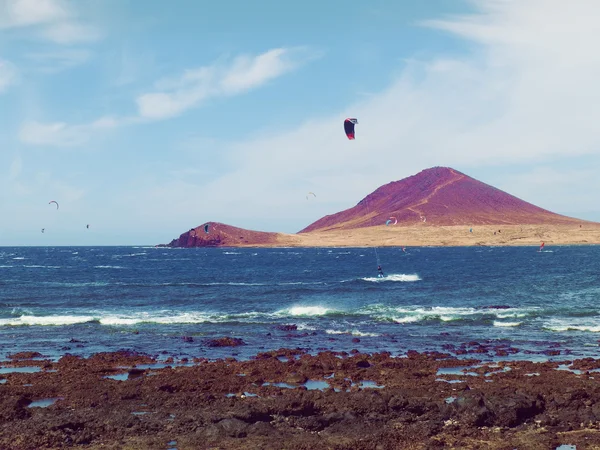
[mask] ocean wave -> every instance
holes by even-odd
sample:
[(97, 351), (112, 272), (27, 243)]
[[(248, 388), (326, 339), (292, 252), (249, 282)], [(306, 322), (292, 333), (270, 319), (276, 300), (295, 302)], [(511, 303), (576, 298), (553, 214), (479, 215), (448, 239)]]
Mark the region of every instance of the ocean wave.
[(418, 322), (424, 319), (423, 315), (422, 317), (416, 316), (406, 316), (404, 317), (391, 317), (391, 320), (397, 323), (413, 323)]
[(595, 333), (600, 332), (600, 317), (596, 317), (595, 320), (589, 318), (585, 319), (564, 319), (554, 318), (547, 321), (543, 324), (543, 328), (550, 331), (561, 332), (574, 331), (593, 332)]
[(0, 326), (32, 326), (36, 325), (41, 326), (59, 326), (70, 325), (91, 322), (96, 319), (92, 316), (60, 315), (52, 316), (45, 316), (23, 315), (19, 317), (0, 319)]
[[(497, 327), (516, 327), (526, 323), (540, 325), (538, 308), (522, 308), (511, 315), (511, 308), (499, 310), (488, 308), (437, 306), (397, 306), (382, 304), (374, 304), (356, 308), (317, 304), (296, 304), (279, 309), (238, 311), (185, 310), (173, 309), (136, 311), (91, 309), (63, 312), (57, 312), (53, 315), (34, 315), (29, 310), (12, 309), (11, 317), (0, 320), (0, 325), (69, 325), (78, 323), (95, 322), (101, 325), (126, 326), (144, 323), (152, 323), (161, 325), (202, 323), (221, 324), (229, 323), (274, 325), (291, 321), (297, 325), (298, 329), (311, 330), (318, 324), (320, 329), (340, 330), (344, 333), (355, 333), (357, 326), (382, 323), (394, 323), (408, 325), (424, 324), (428, 322), (459, 322), (481, 324)], [(552, 331), (560, 331), (575, 330), (600, 332), (600, 319), (582, 318), (575, 323), (571, 320), (551, 319), (542, 326)], [(533, 317), (536, 322), (527, 322), (509, 319), (516, 316)], [(324, 320), (331, 325), (324, 325)]]
[(493, 324), (496, 327), (516, 327), (521, 325), (523, 323), (521, 322), (506, 322), (494, 321)]
[(86, 287), (84, 286), (101, 287), (108, 286), (111, 284), (108, 282), (97, 281), (87, 282), (69, 282), (47, 281), (41, 281), (36, 283), (47, 286), (64, 287)]
[(196, 324), (209, 322), (211, 317), (203, 313), (181, 313), (183, 314), (167, 315), (158, 315), (154, 316), (150, 314), (141, 314), (132, 316), (118, 315), (113, 315), (101, 317), (98, 321), (101, 325), (111, 325), (115, 326), (122, 325), (135, 325), (143, 323), (151, 323), (167, 325), (168, 324)]
[(468, 320), (473, 321), (490, 320), (523, 317), (537, 316), (539, 313), (539, 308), (519, 308), (497, 309), (482, 307), (478, 308), (472, 307), (418, 306), (419, 305), (407, 306), (394, 306), (377, 304), (364, 307), (356, 311), (356, 314), (366, 315), (381, 321), (392, 321), (398, 323), (414, 323), (435, 320), (443, 322), (462, 321)]
[(340, 330), (326, 329), (325, 332), (326, 334), (341, 335), (348, 335), (364, 337), (377, 337), (381, 335), (377, 333), (367, 332), (362, 332), (358, 330), (354, 329), (355, 330)]
[(132, 257), (148, 255), (147, 254), (146, 252), (137, 252), (139, 253), (123, 254), (111, 255), (111, 259), (116, 259), (127, 258)]
[(33, 315), (33, 313), (31, 310), (21, 307), (13, 307), (10, 314), (16, 317), (26, 315)]
[(278, 316), (290, 316), (294, 317), (301, 316), (305, 317), (316, 316), (323, 316), (336, 311), (327, 307), (319, 306), (294, 306), (276, 312), (275, 315)]
[(255, 323), (274, 324), (283, 318), (302, 317), (308, 318), (328, 314), (331, 310), (318, 306), (299, 306), (275, 312), (266, 312), (252, 311), (235, 313), (221, 312), (191, 311), (161, 311), (128, 313), (97, 311), (86, 311), (79, 314), (46, 315), (31, 315), (29, 311), (13, 308), (12, 315), (22, 314), (18, 317), (0, 319), (0, 326), (24, 326), (28, 325), (51, 326), (69, 325), (92, 322), (107, 326), (129, 326), (147, 323), (162, 325), (214, 323)]
[[(186, 285), (188, 284), (200, 286), (284, 286), (307, 285), (305, 286), (314, 285), (322, 285), (327, 283), (322, 281), (308, 282), (303, 282), (299, 281), (297, 282), (280, 282), (268, 283), (246, 282), (220, 282), (198, 283), (180, 283), (177, 285)], [(170, 283), (162, 283), (165, 284), (172, 284)]]
[(416, 274), (392, 274), (382, 277), (368, 277), (360, 278), (360, 280), (371, 282), (390, 282), (388, 281), (397, 282), (410, 282), (421, 281), (421, 278)]

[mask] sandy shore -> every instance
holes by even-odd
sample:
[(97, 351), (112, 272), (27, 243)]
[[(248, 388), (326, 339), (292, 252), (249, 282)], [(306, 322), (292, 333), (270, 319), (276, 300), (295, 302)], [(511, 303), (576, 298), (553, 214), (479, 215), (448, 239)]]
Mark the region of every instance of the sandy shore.
[[(481, 363), (489, 351), (499, 356), (520, 351), (514, 348), (471, 342), (458, 347), (450, 345), (450, 354), (409, 352), (401, 357), (391, 357), (388, 353), (372, 354), (326, 352), (311, 356), (300, 350), (282, 350), (259, 354), (253, 360), (178, 361), (171, 358), (157, 367), (153, 357), (126, 352), (97, 354), (87, 359), (66, 355), (57, 362), (48, 361), (35, 354), (19, 354), (2, 363), (0, 390), (0, 449), (80, 448), (91, 449), (342, 449), (365, 450), (453, 448), (470, 449), (554, 449), (563, 443), (587, 449), (600, 448), (600, 389), (597, 380), (600, 361), (591, 359), (555, 362), (521, 362)], [(37, 373), (8, 372), (8, 367), (37, 367)], [(467, 353), (462, 361), (450, 355)], [(563, 354), (558, 347), (553, 354)]]
[(542, 241), (548, 247), (554, 245), (585, 245), (600, 244), (600, 224), (588, 223), (580, 227), (576, 225), (488, 225), (472, 226), (472, 233), (469, 226), (434, 226), (426, 224), (415, 226), (385, 226), (348, 230), (339, 230), (298, 234), (279, 234), (276, 243), (261, 245), (265, 247), (282, 246), (315, 247), (405, 246), (409, 247), (436, 246), (539, 246)]

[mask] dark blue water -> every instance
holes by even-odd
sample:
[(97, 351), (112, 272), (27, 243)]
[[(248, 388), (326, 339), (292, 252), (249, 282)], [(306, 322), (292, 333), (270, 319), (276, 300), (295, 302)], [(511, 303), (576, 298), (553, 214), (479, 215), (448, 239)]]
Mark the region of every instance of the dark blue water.
[[(0, 357), (19, 351), (36, 351), (53, 358), (69, 353), (87, 356), (95, 352), (128, 349), (158, 355), (246, 358), (266, 350), (301, 347), (312, 352), (328, 349), (342, 351), (354, 349), (367, 352), (386, 351), (402, 355), (408, 350), (442, 350), (445, 343), (457, 345), (473, 341), (504, 345), (520, 349), (509, 357), (533, 359), (546, 349), (559, 349), (562, 355), (599, 357), (600, 319), (600, 246), (563, 246), (550, 248), (541, 253), (531, 247), (426, 248), (379, 248), (379, 254), (386, 277), (377, 279), (374, 249), (176, 249), (145, 247), (112, 247), (0, 248)], [(241, 338), (247, 345), (234, 348), (210, 348), (206, 340), (225, 336)], [(294, 323), (298, 330), (284, 331), (277, 326)]]

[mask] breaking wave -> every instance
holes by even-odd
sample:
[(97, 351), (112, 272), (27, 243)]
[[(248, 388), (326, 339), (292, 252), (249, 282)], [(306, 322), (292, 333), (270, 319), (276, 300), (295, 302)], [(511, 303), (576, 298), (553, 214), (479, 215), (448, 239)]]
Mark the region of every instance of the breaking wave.
[(383, 282), (412, 282), (419, 281), (422, 279), (416, 274), (392, 274), (382, 277), (368, 277), (360, 278), (361, 280), (371, 282), (378, 282), (376, 283)]

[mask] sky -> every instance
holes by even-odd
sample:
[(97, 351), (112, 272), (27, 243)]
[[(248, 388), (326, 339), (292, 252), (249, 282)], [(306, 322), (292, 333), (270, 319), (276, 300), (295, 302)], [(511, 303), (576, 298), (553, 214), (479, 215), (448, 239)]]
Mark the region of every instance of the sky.
[[(448, 166), (552, 212), (600, 222), (600, 52), (599, 1), (587, 0), (439, 0), (302, 1), (261, 0), (257, 2), (189, 0), (0, 0), (0, 245), (153, 245), (168, 242), (190, 229), (211, 220), (260, 231), (296, 232), (323, 216), (349, 208), (378, 187), (434, 166)], [(342, 132), (345, 117), (357, 117), (356, 140), (350, 142)]]

